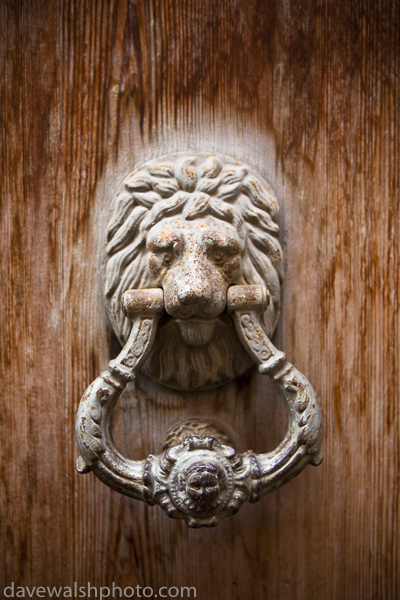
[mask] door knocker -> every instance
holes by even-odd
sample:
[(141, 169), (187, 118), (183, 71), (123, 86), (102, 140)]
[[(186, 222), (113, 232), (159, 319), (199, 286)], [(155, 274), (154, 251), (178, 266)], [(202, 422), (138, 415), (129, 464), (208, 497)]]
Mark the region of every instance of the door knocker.
[[(190, 527), (214, 526), (220, 518), (236, 513), (245, 501), (253, 502), (297, 475), (309, 463), (316, 465), (321, 463), (322, 415), (312, 385), (270, 341), (279, 316), (282, 253), (278, 238), (278, 203), (270, 187), (251, 167), (228, 157), (203, 153), (178, 153), (155, 159), (140, 166), (125, 180), (113, 199), (102, 266), (107, 308), (115, 332), (124, 349), (84, 393), (78, 410), (76, 433), (81, 456), (77, 459), (77, 470), (82, 473), (92, 471), (111, 488), (152, 505), (158, 504), (170, 517), (184, 519)], [(275, 385), (286, 407), (288, 418), (287, 436), (274, 451), (262, 454), (236, 452), (224, 433), (211, 423), (191, 421), (180, 425), (167, 435), (162, 452), (138, 461), (126, 458), (115, 448), (111, 433), (113, 409), (122, 392), (139, 370), (162, 385), (180, 390), (202, 390), (224, 385), (246, 371), (254, 363)]]

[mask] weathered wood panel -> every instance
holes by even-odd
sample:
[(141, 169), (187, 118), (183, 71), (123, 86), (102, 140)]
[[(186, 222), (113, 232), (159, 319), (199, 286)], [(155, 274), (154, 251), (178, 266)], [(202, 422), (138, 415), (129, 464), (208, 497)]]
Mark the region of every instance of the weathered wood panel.
[[(2, 94), (1, 329), (2, 408), (1, 413), (1, 585), (99, 585), (197, 586), (197, 598), (381, 599), (398, 597), (399, 583), (399, 315), (398, 311), (399, 235), (399, 3), (357, 1), (311, 2), (179, 0), (93, 1), (2, 2), (1, 27), (3, 88)], [(281, 201), (282, 242), (286, 260), (282, 317), (275, 340), (319, 392), (326, 423), (323, 466), (307, 470), (287, 486), (210, 530), (192, 531), (162, 514), (110, 491), (92, 476), (80, 477), (73, 469), (77, 452), (72, 431), (80, 395), (118, 349), (106, 323), (98, 267), (108, 204), (116, 186), (133, 165), (153, 156), (186, 149), (222, 152), (251, 163), (271, 182)], [(235, 432), (239, 445), (259, 451), (276, 444), (285, 422), (276, 399), (265, 400), (266, 384), (254, 371), (228, 388), (187, 397), (141, 380), (135, 393), (125, 394), (116, 417), (116, 437), (122, 449), (139, 457), (157, 449), (164, 431), (179, 418), (212, 415)]]
[(63, 309), (62, 224), (60, 138), (60, 94), (58, 64), (58, 14), (48, 5), (3, 3), (1, 9), (2, 80), (1, 133), (2, 187), (1, 192), (1, 367), (2, 377), (1, 424), (1, 514), (2, 580), (37, 581), (50, 566), (55, 582), (66, 578), (65, 514), (68, 504), (68, 488), (63, 474), (68, 467), (65, 449), (66, 439), (63, 325), (64, 318)]

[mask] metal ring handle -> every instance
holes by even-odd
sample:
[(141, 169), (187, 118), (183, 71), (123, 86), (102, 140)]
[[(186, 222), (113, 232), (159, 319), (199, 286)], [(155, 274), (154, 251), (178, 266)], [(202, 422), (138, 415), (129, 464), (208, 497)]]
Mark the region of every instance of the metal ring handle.
[(138, 461), (128, 459), (118, 452), (112, 441), (111, 428), (114, 407), (127, 383), (135, 378), (135, 373), (147, 358), (156, 335), (158, 321), (164, 312), (162, 289), (132, 290), (125, 293), (122, 300), (124, 312), (133, 323), (129, 340), (117, 358), (109, 363), (108, 370), (100, 375), (88, 388), (81, 399), (76, 426), (77, 441), (81, 454), (77, 461), (77, 471), (84, 473), (92, 470), (104, 483), (123, 494), (145, 501), (150, 505), (158, 504), (170, 517), (184, 519), (190, 527), (214, 526), (220, 518), (236, 513), (245, 501), (255, 502), (264, 494), (277, 488), (299, 473), (309, 463), (316, 465), (321, 462), (322, 416), (313, 388), (306, 378), (286, 360), (286, 356), (272, 345), (260, 324), (260, 318), (268, 303), (268, 294), (263, 286), (230, 286), (227, 295), (227, 309), (233, 319), (238, 336), (249, 355), (259, 364), (259, 372), (268, 375), (280, 393), (288, 412), (288, 434), (276, 450), (263, 454), (255, 454), (250, 451), (240, 454), (227, 444), (221, 444), (213, 435), (190, 435), (181, 443), (173, 446), (159, 454), (151, 454), (146, 460)]

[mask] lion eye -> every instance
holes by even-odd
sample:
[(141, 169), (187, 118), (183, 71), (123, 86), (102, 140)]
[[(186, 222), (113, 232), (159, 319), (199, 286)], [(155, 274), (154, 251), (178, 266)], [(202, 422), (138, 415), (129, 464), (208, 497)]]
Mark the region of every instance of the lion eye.
[(164, 254), (162, 263), (164, 264), (162, 265), (170, 265), (172, 262), (172, 253), (168, 253)]
[(215, 263), (221, 263), (224, 261), (225, 257), (224, 253), (223, 252), (216, 251), (213, 255), (213, 259)]

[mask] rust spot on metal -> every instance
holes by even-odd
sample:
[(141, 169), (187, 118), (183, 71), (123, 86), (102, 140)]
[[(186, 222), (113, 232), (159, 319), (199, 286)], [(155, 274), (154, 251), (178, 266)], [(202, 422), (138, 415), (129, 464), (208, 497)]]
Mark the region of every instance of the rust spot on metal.
[(237, 310), (244, 311), (242, 310), (257, 311), (265, 311), (269, 302), (269, 294), (265, 287), (260, 285), (256, 285), (248, 286), (245, 285), (241, 286), (233, 286), (228, 289), (228, 312), (232, 312)]
[(123, 294), (121, 302), (123, 310), (128, 318), (132, 318), (137, 315), (149, 316), (154, 315), (161, 316), (164, 312), (164, 306), (163, 291), (157, 287), (153, 289), (137, 290), (129, 290)]

